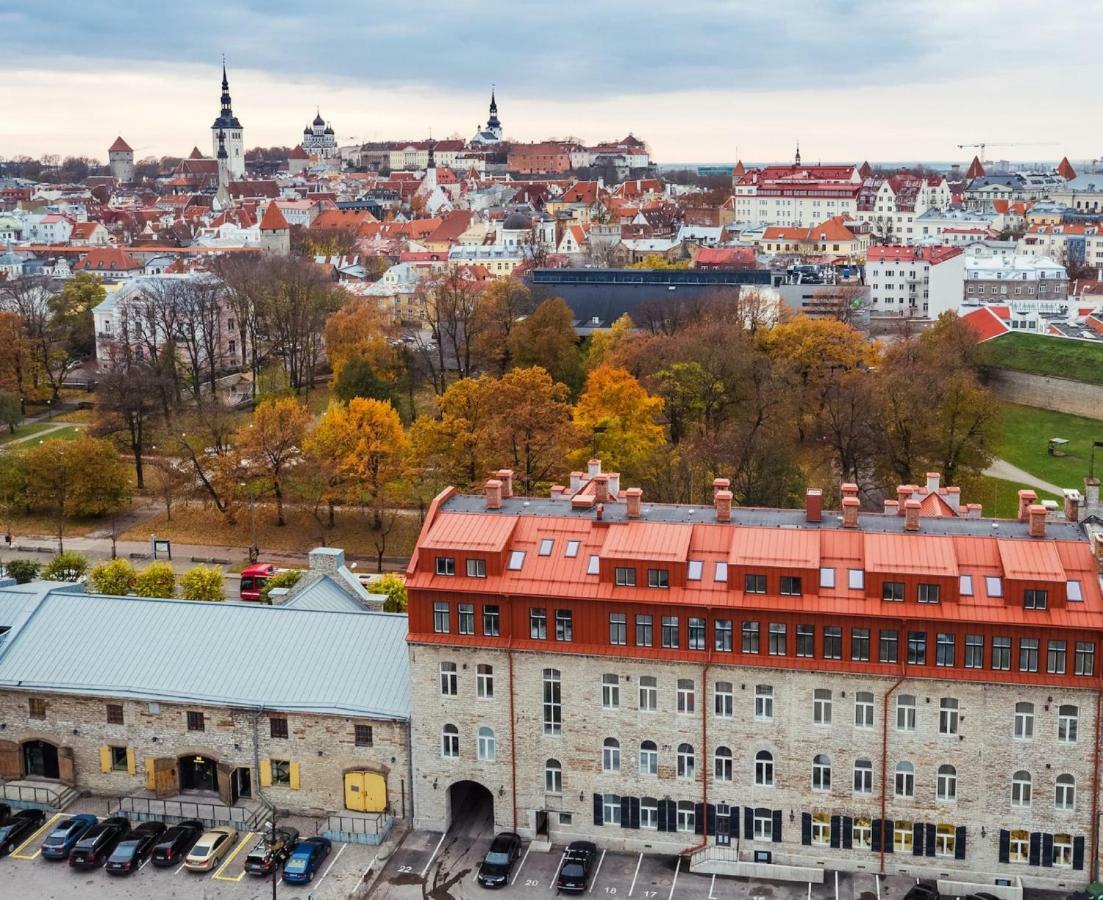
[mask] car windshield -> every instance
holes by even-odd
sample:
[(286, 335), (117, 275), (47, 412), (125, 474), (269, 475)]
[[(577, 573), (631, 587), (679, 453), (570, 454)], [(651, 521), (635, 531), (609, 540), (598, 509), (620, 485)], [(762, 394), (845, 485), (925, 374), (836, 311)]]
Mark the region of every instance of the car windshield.
[(198, 857), (206, 856), (210, 852), (211, 846), (204, 844), (198, 844), (191, 850), (191, 855)]
[(308, 857), (304, 855), (301, 856), (297, 855), (291, 857), (284, 866), (284, 870), (288, 872), (297, 873), (305, 871)]
[(131, 858), (138, 844), (138, 840), (127, 840), (118, 844), (116, 848), (109, 858), (109, 861), (126, 861)]
[(577, 863), (568, 863), (563, 866), (561, 873), (563, 877), (570, 878), (580, 878), (583, 874), (583, 869), (581, 865)]
[(503, 866), (509, 863), (509, 853), (491, 851), (486, 855), (485, 860), (486, 864)]

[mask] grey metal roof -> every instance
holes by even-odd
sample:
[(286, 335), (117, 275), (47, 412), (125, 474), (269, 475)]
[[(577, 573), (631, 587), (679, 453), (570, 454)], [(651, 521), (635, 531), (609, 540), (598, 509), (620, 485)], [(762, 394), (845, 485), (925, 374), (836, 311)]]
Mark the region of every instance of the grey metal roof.
[(296, 590), (291, 598), (282, 606), (305, 610), (319, 610), (343, 612), (365, 612), (365, 608), (346, 590), (334, 581), (330, 576), (323, 575), (300, 590)]
[(0, 605), (23, 604), (22, 616), (0, 646), (0, 685), (41, 691), (349, 715), (403, 719), (409, 718), (409, 676), (406, 644), (407, 620), (404, 615), (359, 611), (354, 613), (269, 606), (76, 594), (53, 587), (33, 596), (28, 613), (26, 598), (8, 588), (0, 593)]

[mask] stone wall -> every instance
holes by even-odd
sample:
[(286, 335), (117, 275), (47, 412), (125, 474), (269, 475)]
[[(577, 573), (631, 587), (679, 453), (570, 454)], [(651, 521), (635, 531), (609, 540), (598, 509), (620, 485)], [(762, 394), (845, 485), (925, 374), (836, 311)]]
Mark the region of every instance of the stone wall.
[(1031, 374), (998, 368), (989, 370), (988, 380), (991, 387), (1000, 399), (1013, 403), (1037, 407), (1097, 419), (1103, 419), (1103, 385), (1096, 385), (1055, 377)]

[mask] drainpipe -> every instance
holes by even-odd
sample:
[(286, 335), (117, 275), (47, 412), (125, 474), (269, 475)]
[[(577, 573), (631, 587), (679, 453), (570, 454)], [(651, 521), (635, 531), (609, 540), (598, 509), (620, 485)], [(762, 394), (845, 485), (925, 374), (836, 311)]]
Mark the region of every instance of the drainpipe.
[[(708, 783), (709, 777), (707, 732), (708, 710), (707, 677), (712, 662), (713, 644), (710, 640), (710, 632), (714, 635), (714, 625), (707, 613), (704, 617), (706, 622), (706, 639), (707, 655), (702, 670), (702, 702), (701, 706), (702, 714), (701, 718), (702, 730), (702, 838), (701, 842), (682, 851), (680, 855), (691, 855), (698, 850), (707, 846), (709, 837), (707, 816), (708, 804)], [(713, 630), (708, 629), (708, 625), (713, 625)]]
[[(882, 701), (882, 752), (880, 802), (880, 826), (882, 830), (880, 843), (879, 864), (880, 875), (885, 875), (885, 842), (884, 827), (886, 808), (887, 775), (888, 713), (889, 698), (905, 679), (906, 675), (901, 673), (891, 687), (884, 693)], [(900, 649), (898, 643), (898, 654)]]
[[(407, 716), (405, 720), (406, 749), (409, 791), (409, 822), (412, 827), (415, 815), (414, 784), (414, 773), (412, 757), (412, 730), (411, 717)], [(403, 792), (403, 801), (405, 804), (405, 792)]]
[(1099, 825), (1098, 798), (1100, 775), (1100, 749), (1101, 727), (1100, 716), (1103, 711), (1103, 691), (1097, 689), (1095, 721), (1095, 740), (1093, 754), (1092, 818), (1091, 831), (1091, 851), (1092, 861), (1090, 870), (1092, 881), (1097, 881), (1099, 877)]
[[(516, 756), (516, 729), (513, 646), (514, 632), (512, 610), (509, 620), (509, 636), (506, 647), (508, 663), (509, 685), (510, 744), (511, 786), (512, 830), (516, 833), (517, 827)], [(506, 594), (503, 598), (503, 605), (507, 609), (511, 609), (510, 597)]]

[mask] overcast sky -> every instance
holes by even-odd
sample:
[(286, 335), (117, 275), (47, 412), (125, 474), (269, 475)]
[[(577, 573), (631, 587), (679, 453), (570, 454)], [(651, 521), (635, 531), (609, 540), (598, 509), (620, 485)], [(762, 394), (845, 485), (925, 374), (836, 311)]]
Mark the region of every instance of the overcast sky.
[(82, 154), (102, 158), (118, 133), (141, 155), (185, 154), (196, 144), (209, 153), (211, 120), (217, 115), (221, 53), (227, 56), (235, 112), (245, 127), (246, 146), (294, 145), (318, 106), (344, 142), (458, 134), (468, 137), (485, 118), (490, 84), (495, 81), (505, 136), (521, 141), (573, 135), (591, 143), (632, 133), (647, 140), (658, 162), (788, 159), (798, 138), (804, 160), (951, 160), (974, 155), (956, 143), (1047, 142), (1044, 146), (990, 146), (989, 159), (1088, 159), (1103, 155), (1103, 119), (1099, 116), (1103, 4), (1061, 0), (774, 0), (770, 3), (735, 0), (536, 2), (529, 0), (410, 0), (389, 4), (289, 0), (199, 0), (171, 4), (114, 0), (9, 0), (0, 7), (0, 81), (6, 101), (0, 124), (0, 155)]

